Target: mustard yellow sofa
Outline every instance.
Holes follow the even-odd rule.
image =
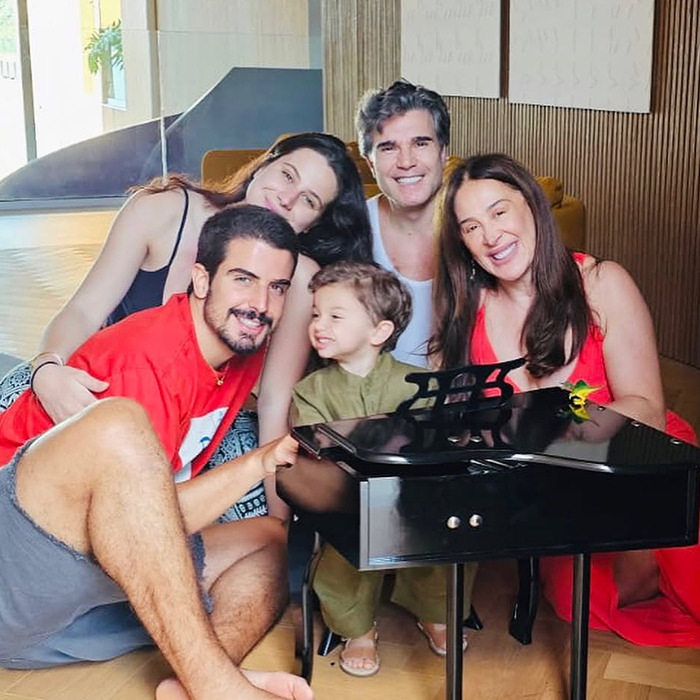
[[[549,176],[536,176],[538,183],[543,190],[550,204],[562,238],[569,249],[579,251],[585,251],[586,240],[585,221],[585,210],[582,200],[564,193],[562,184],[557,178]]]

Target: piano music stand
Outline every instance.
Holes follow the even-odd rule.
[[[278,493],[342,554],[362,571],[441,563],[448,566],[447,699],[462,699],[463,562],[491,558],[517,558],[566,553],[574,556],[573,607],[570,690],[572,700],[584,700],[586,693],[590,559],[591,552],[690,545],[697,542],[700,450],[590,402],[583,433],[576,432],[579,417],[570,410],[568,393],[556,388],[513,395],[505,401],[493,400],[467,412],[459,403],[445,405],[443,410],[427,409],[296,428],[293,433],[304,450],[322,460],[309,466],[306,461],[277,473]],[[304,620],[308,635],[311,618],[309,608]],[[328,483],[333,483],[333,494],[328,496]],[[575,496],[563,503],[567,491]]]

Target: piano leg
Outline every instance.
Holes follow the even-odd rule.
[[[479,631],[483,629],[483,624],[476,610],[472,604],[468,618],[464,621],[463,626],[467,628]]]
[[[448,564],[447,587],[447,647],[446,670],[447,675],[446,690],[446,700],[462,700],[463,648],[462,650],[464,602],[464,564]]]
[[[573,555],[573,587],[571,661],[570,679],[572,700],[586,700],[587,672],[588,636],[590,592],[590,553]]]
[[[519,585],[517,598],[509,628],[510,634],[523,645],[531,644],[532,640],[532,630],[537,613],[539,598],[539,559],[535,557],[517,560],[519,580]]]
[[[301,639],[298,638],[298,631],[295,635],[296,656],[301,659],[301,676],[310,683],[313,670],[313,602],[312,582],[315,560],[315,552],[307,564],[301,590],[301,615],[302,619],[301,632]]]

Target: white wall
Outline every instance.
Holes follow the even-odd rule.
[[[163,112],[169,114],[181,112],[195,102],[212,87],[233,67],[309,68],[308,0],[200,0],[193,2],[178,0],[157,0]]]

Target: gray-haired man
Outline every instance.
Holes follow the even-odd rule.
[[[373,233],[373,259],[397,275],[411,290],[414,313],[410,324],[399,340],[394,356],[401,361],[422,366],[427,365],[426,350],[431,328],[431,302],[433,267],[433,212],[436,195],[441,185],[449,141],[450,119],[445,102],[436,92],[400,79],[384,90],[370,91],[363,96],[357,109],[356,122],[360,151],[367,161],[382,192],[367,202]]]
[[[397,275],[410,291],[413,304],[413,316],[392,353],[396,359],[409,364],[427,366],[427,343],[431,333],[434,231],[433,214],[436,197],[441,186],[449,141],[450,119],[445,102],[436,92],[400,79],[384,89],[367,92],[360,101],[356,115],[359,150],[367,162],[382,192],[367,202],[373,238],[373,257],[376,262]],[[355,675],[367,675],[379,667],[374,626],[370,631],[359,637],[347,640],[342,655],[344,670]],[[432,650],[439,655],[446,654],[446,627],[444,623],[420,622],[419,627],[426,636]]]

